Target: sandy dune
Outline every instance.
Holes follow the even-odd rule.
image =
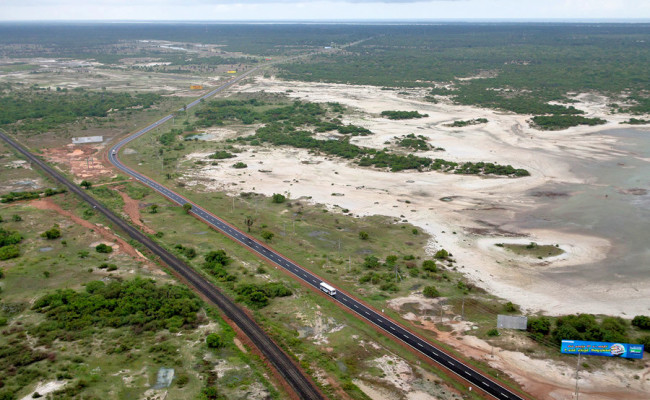
[[[396,137],[412,133],[425,136],[431,144],[446,150],[418,154],[458,161],[490,161],[528,169],[533,176],[519,179],[454,175],[435,172],[388,172],[359,167],[337,158],[312,155],[305,151],[291,148],[250,148],[238,155],[237,160],[249,164],[246,170],[232,169],[227,161],[216,166],[206,165],[186,175],[187,184],[203,184],[210,190],[223,190],[236,194],[242,191],[253,191],[266,194],[285,192],[292,198],[310,196],[313,202],[346,208],[358,215],[382,214],[405,220],[425,230],[434,237],[429,244],[431,252],[442,247],[452,252],[462,270],[481,286],[530,310],[540,310],[552,314],[584,312],[633,315],[647,311],[640,299],[650,296],[650,286],[635,293],[603,284],[572,287],[540,275],[540,270],[590,263],[604,259],[611,244],[606,239],[552,230],[518,230],[510,225],[516,213],[539,206],[539,199],[530,195],[531,191],[547,183],[582,183],[571,171],[570,158],[606,160],[619,153],[615,148],[616,138],[598,132],[617,127],[619,122],[630,118],[624,115],[606,115],[603,105],[606,99],[594,96],[578,96],[575,106],[586,111],[588,116],[598,116],[609,121],[607,125],[596,127],[578,127],[558,132],[544,132],[531,129],[525,121],[530,117],[444,103],[434,104],[420,100],[424,93],[413,89],[407,95],[374,87],[295,82],[260,78],[240,88],[245,92],[276,92],[312,102],[338,102],[354,110],[343,121],[370,128],[376,135],[353,138],[354,142],[362,146],[381,148]],[[505,240],[511,241],[533,241],[543,244],[559,244],[567,254],[544,262],[501,252],[491,244]],[[379,113],[385,110],[413,110],[430,115],[421,119],[393,121],[380,117]],[[443,125],[452,121],[487,117],[489,123],[463,128],[450,128]],[[196,153],[189,158],[204,158],[207,154]],[[571,302],[566,301],[569,288],[571,292]]]

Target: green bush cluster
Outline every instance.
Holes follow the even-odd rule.
[[[156,331],[164,328],[179,329],[185,326],[194,326],[197,321],[197,313],[200,307],[200,301],[190,290],[183,286],[166,284],[157,286],[153,280],[137,278],[126,282],[113,281],[107,284],[101,281],[88,282],[85,292],[78,292],[67,288],[42,297],[34,303],[33,309],[43,314],[47,319],[29,332],[48,343],[55,339],[72,340],[89,335],[97,328],[130,326],[137,330]]]
[[[197,255],[197,253],[195,249],[191,247],[187,246],[183,246],[182,244],[176,244],[174,247],[175,251],[176,250],[184,256],[189,259],[194,259]]]
[[[478,119],[464,120],[457,120],[450,124],[445,125],[451,127],[463,127],[481,124],[486,123],[489,121],[485,118],[476,118]]]
[[[421,118],[428,117],[428,114],[421,114],[416,111],[394,111],[388,110],[383,112],[382,110],[381,115],[389,119],[394,120],[412,119],[417,118]]]
[[[527,329],[536,339],[545,340],[549,337],[558,344],[563,340],[580,340],[614,342],[630,342],[628,322],[621,318],[617,317],[605,317],[598,321],[594,315],[588,314],[578,314],[559,317],[555,322],[554,327],[549,318],[545,317],[532,317],[528,319]]]
[[[545,115],[541,116],[534,116],[531,120],[534,126],[542,130],[562,130],[570,127],[582,125],[595,126],[604,124],[608,121],[600,118],[588,118],[577,115]]]
[[[20,250],[18,244],[22,241],[23,237],[21,234],[16,231],[6,230],[0,227],[0,260],[6,260],[18,257],[20,256]]]
[[[10,203],[15,201],[37,199],[42,194],[47,197],[66,192],[66,189],[58,189],[46,188],[48,189],[34,191],[12,192],[0,196],[0,203]]]
[[[123,110],[137,106],[147,108],[163,99],[160,95],[152,93],[145,93],[133,94],[125,92],[91,92],[80,88],[72,91],[53,91],[30,88],[31,89],[9,91],[0,95],[0,125],[14,124],[13,129],[22,131],[43,132],[53,129],[62,124],[70,123],[86,117],[107,117],[109,110]]]
[[[418,150],[425,151],[429,150],[431,147],[427,142],[425,137],[421,135],[416,136],[412,133],[401,138],[397,141],[397,145],[401,147],[410,148],[414,150]]]
[[[213,159],[227,159],[236,157],[236,155],[224,150],[219,150],[214,153],[208,156],[208,158]]]
[[[226,268],[231,262],[231,259],[224,250],[209,251],[204,257],[205,261],[203,264],[203,269],[220,281],[229,282],[237,281],[236,275],[230,273]]]
[[[265,307],[269,304],[270,300],[276,297],[285,297],[293,295],[292,291],[281,283],[277,282],[261,284],[244,284],[238,285],[235,289],[237,296],[236,301],[244,303],[253,308],[258,309]]]

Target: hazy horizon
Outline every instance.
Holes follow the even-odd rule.
[[[0,20],[5,22],[52,21],[70,22],[91,21],[170,22],[174,21],[267,22],[331,22],[396,21],[414,22],[422,21],[535,22],[581,21],[588,22],[650,22],[650,2],[643,0],[552,0],[543,1],[499,0],[438,0],[422,1],[400,0],[335,0],[323,1],[301,0],[277,0],[269,3],[259,0],[227,0],[214,3],[208,0],[101,0],[90,2],[79,0],[4,0],[0,6]]]

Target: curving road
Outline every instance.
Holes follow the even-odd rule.
[[[249,316],[245,312],[207,280],[175,256],[170,253],[140,231],[127,223],[91,196],[20,145],[5,134],[0,131],[0,137],[28,159],[32,165],[36,165],[85,201],[95,209],[103,214],[113,223],[149,249],[182,278],[221,310],[228,318],[234,322],[262,353],[300,398],[307,400],[321,400],[325,399],[316,387],[301,371],[292,361]]]
[[[155,190],[177,204],[182,205],[189,203],[192,207],[190,212],[210,226],[226,235],[255,253],[289,272],[299,279],[318,290],[322,279],[270,248],[262,244],[226,222],[154,180],[127,167],[119,160],[118,155],[120,149],[129,142],[143,135],[172,118],[171,114],[121,140],[109,150],[109,161],[122,171]],[[469,383],[471,387],[479,389],[501,400],[523,400],[524,398],[514,393],[506,387],[451,356],[435,346],[417,336],[390,319],[347,294],[339,290],[332,299],[381,329],[429,358],[439,365],[450,371]],[[187,109],[196,106],[201,100],[212,96],[231,86],[255,70],[255,68],[245,74],[217,88],[188,105]]]

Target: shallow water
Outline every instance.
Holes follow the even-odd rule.
[[[613,136],[619,139],[616,149],[627,152],[625,156],[615,156],[610,160],[605,161],[582,159],[568,160],[572,165],[572,170],[577,176],[589,180],[584,184],[555,184],[536,189],[535,192],[554,193],[549,196],[538,199],[542,207],[519,217],[516,225],[522,228],[558,229],[598,236],[610,240],[613,246],[606,259],[598,263],[564,268],[544,274],[554,280],[582,278],[590,281],[632,283],[650,279],[650,131],[638,129],[621,129],[599,133]]]

